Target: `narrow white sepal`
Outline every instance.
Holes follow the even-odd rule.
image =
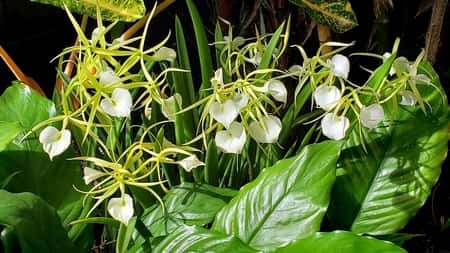
[[[111,98],[105,98],[101,100],[100,105],[103,111],[112,116],[119,117],[129,117],[131,112],[132,102],[132,98],[130,93],[127,89],[119,88],[115,88],[111,96]]]
[[[329,60],[327,62],[331,67],[333,73],[336,77],[340,77],[346,79],[347,79],[349,74],[350,68],[350,64],[349,59],[345,56],[341,54],[336,54]]]
[[[275,79],[270,79],[272,80],[268,80],[264,85],[265,89],[275,100],[279,102],[286,103],[287,99],[287,90],[284,84],[284,83],[279,80]]]
[[[191,155],[177,162],[180,166],[184,168],[187,172],[190,172],[193,171],[191,170],[200,166],[204,166],[205,164],[198,159],[196,155]]]
[[[374,104],[367,106],[368,107],[363,106],[360,111],[360,118],[362,125],[366,127],[371,129],[376,127],[384,118],[385,117],[383,107],[379,104]]]
[[[43,147],[44,151],[49,155],[50,161],[54,157],[62,153],[70,146],[71,140],[71,132],[66,129],[60,131],[56,128],[52,126],[48,126],[42,130],[39,136],[39,140]]]
[[[403,91],[399,92],[400,97],[401,95],[401,100],[399,103],[399,104],[407,106],[414,106],[417,102],[417,100],[413,92],[408,90]]]
[[[239,112],[238,108],[235,103],[232,99],[228,99],[222,104],[216,101],[211,104],[209,109],[209,113],[213,118],[224,126],[228,129],[230,125],[236,118],[239,114]]]
[[[180,94],[177,93],[172,96],[166,99],[164,99],[162,100],[161,109],[162,113],[165,117],[171,121],[175,121],[175,101],[177,104],[178,108],[181,108],[182,104],[182,98]]]
[[[261,122],[253,121],[249,126],[249,132],[252,137],[256,142],[261,143],[273,143],[277,141],[282,128],[281,122],[278,117],[271,115],[267,115]]]
[[[325,84],[318,86],[315,90],[313,95],[315,101],[318,106],[326,111],[329,111],[333,109],[338,103],[341,98],[341,93],[339,89],[335,86],[329,86]]]
[[[177,55],[175,50],[171,48],[165,47],[161,47],[154,53],[153,57],[158,61],[168,61],[172,63],[176,58]]]
[[[111,198],[108,203],[107,208],[108,211],[111,216],[115,219],[121,222],[126,225],[127,225],[129,221],[132,217],[134,213],[133,199],[127,194],[125,194],[121,197],[115,198]]]
[[[332,113],[328,113],[322,118],[321,125],[322,131],[325,136],[331,139],[336,140],[340,140],[344,138],[348,129],[350,125],[348,118],[344,116],[337,116]]]
[[[93,169],[89,167],[84,167],[83,172],[83,179],[85,183],[85,184],[89,184],[99,178],[106,175],[106,173]]]
[[[215,138],[215,144],[222,152],[227,153],[240,154],[243,148],[246,141],[246,133],[244,128],[241,123],[235,121],[230,124],[230,126],[228,130],[217,131]]]

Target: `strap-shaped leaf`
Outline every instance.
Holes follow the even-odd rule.
[[[448,107],[446,98],[430,85],[421,85],[420,89],[423,97],[432,109],[425,114],[417,107],[398,106],[398,111],[386,111],[387,120],[384,127],[380,127],[366,134],[366,141],[367,153],[363,149],[356,132],[352,134],[342,153],[340,163],[342,167],[339,171],[334,190],[330,210],[331,221],[340,229],[350,229],[357,233],[366,233],[376,235],[394,233],[404,227],[426,201],[439,177],[442,163],[447,155],[447,126],[448,122],[447,113]],[[429,63],[420,64],[419,72],[426,73],[432,80],[433,84],[440,87],[439,79]]]
[[[168,253],[198,252],[204,252],[227,253],[231,252],[236,253],[256,253],[257,251],[249,247],[238,239],[227,235],[205,229],[200,227],[183,225],[164,239],[154,250],[155,253],[161,252]]]
[[[357,19],[349,1],[347,0],[289,0],[293,3],[300,6],[305,8],[306,12],[317,22],[321,24],[325,24],[332,28],[335,32],[342,33],[347,31],[353,28],[358,25]]]
[[[80,14],[85,14],[91,17],[96,17],[98,6],[103,19],[111,21],[117,20],[129,22],[134,21],[143,17],[146,11],[145,6],[143,0],[31,0],[31,1],[45,4],[49,4],[64,9],[64,4],[66,4],[70,11],[76,12]]]
[[[375,239],[375,238],[364,236],[359,236],[347,231],[334,231],[336,232],[319,233],[307,238],[299,240],[283,248],[277,249],[274,253],[341,253],[350,253],[378,253],[382,252],[389,253],[405,253],[406,251],[391,243]]]
[[[327,141],[305,147],[300,154],[292,158],[280,161],[273,166],[264,170],[257,179],[243,187],[235,198],[219,212],[213,225],[214,230],[240,238],[243,242],[256,249],[267,250],[274,249],[297,239],[309,236],[318,231],[329,202],[329,194],[335,178],[336,164],[341,146],[340,142]]]

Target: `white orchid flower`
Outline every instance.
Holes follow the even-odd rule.
[[[220,102],[215,101],[211,104],[209,109],[209,113],[213,118],[224,126],[228,129],[230,125],[236,118],[239,114],[239,110],[235,102],[231,99],[227,99],[223,104],[219,103]]]
[[[277,141],[282,127],[280,119],[278,117],[271,115],[267,115],[261,122],[253,121],[249,126],[249,132],[252,137],[256,142],[261,143],[273,143]]]
[[[196,155],[191,155],[177,162],[180,166],[184,168],[187,172],[190,172],[193,171],[191,170],[200,166],[204,166],[205,164],[198,159]]]
[[[107,174],[101,171],[96,170],[89,167],[84,167],[83,172],[83,179],[85,183],[85,184],[89,184],[99,178],[103,176],[107,175]]]
[[[103,111],[112,116],[119,117],[129,117],[131,112],[132,102],[132,98],[130,92],[126,89],[121,88],[117,88],[113,90],[113,92],[110,98],[105,98],[101,100],[100,105]]]
[[[371,129],[376,127],[384,118],[385,117],[383,107],[379,104],[375,103],[368,106],[367,107],[363,106],[360,111],[360,118],[362,125],[366,127]]]
[[[254,54],[248,61],[254,65],[257,66],[259,66],[262,60],[262,56],[260,52],[256,50],[255,49]]]
[[[398,58],[394,60],[393,67],[396,73],[398,74],[403,73],[407,73],[408,75],[411,71],[411,65],[407,58],[403,57],[398,57]]]
[[[341,93],[339,89],[335,86],[329,86],[325,84],[318,86],[315,90],[313,94],[314,98],[315,101],[318,106],[326,111],[329,111],[336,107],[339,102],[341,98]]]
[[[176,59],[177,55],[175,50],[171,48],[165,47],[161,47],[153,54],[153,58],[157,60],[158,61],[168,61],[172,63]]]
[[[275,100],[279,102],[286,103],[287,99],[287,90],[284,84],[284,83],[279,80],[275,79],[269,79],[264,85],[264,90],[272,96]]]
[[[399,92],[400,97],[401,95],[401,100],[399,104],[407,106],[414,106],[417,102],[417,100],[413,92],[408,90],[404,90],[404,91]]]
[[[127,225],[129,221],[132,217],[134,213],[133,199],[127,194],[125,194],[121,197],[117,198],[111,198],[108,203],[107,208],[108,211],[111,216],[115,219],[121,222],[126,225]]]
[[[232,98],[232,99],[236,106],[238,111],[239,111],[243,108],[248,104],[249,98],[247,95],[239,93],[235,93]]]
[[[332,60],[327,60],[327,62],[330,66],[333,73],[336,77],[340,77],[346,79],[348,78],[348,76],[350,69],[350,64],[349,59],[345,56],[341,54],[336,54],[330,59]]]
[[[245,43],[245,39],[243,37],[239,36],[235,37],[231,42],[232,44],[232,48],[237,48],[244,44]],[[225,36],[223,37],[225,41],[229,43],[230,42],[230,38],[229,36]]]
[[[172,121],[175,121],[175,101],[180,109],[182,105],[182,98],[180,94],[177,93],[172,96],[166,99],[162,99],[161,110],[162,114],[168,119]]]
[[[223,76],[223,70],[224,69],[220,68],[215,71],[214,76],[215,77],[211,78],[211,83],[216,84],[214,85],[222,86],[224,85]]]
[[[343,116],[337,116],[332,113],[328,113],[322,118],[321,125],[322,131],[325,136],[331,139],[336,140],[340,140],[344,138],[348,129],[350,125],[349,120],[347,117]]]
[[[215,138],[215,144],[222,152],[227,153],[240,154],[243,148],[246,141],[246,133],[244,128],[241,123],[235,121],[230,124],[229,130],[217,131]]]
[[[91,41],[95,42],[99,40],[99,37],[100,33],[104,31],[106,29],[103,27],[97,27],[92,31],[91,36]]]
[[[49,156],[50,160],[53,160],[53,156],[54,157],[61,154],[70,146],[71,142],[71,132],[66,129],[60,131],[56,128],[52,126],[48,126],[42,130],[39,136],[39,140],[42,145],[44,150]]]
[[[103,86],[108,86],[112,84],[117,84],[121,82],[119,76],[117,76],[117,75],[112,68],[108,67],[106,67],[106,70],[102,71],[99,74],[98,72],[99,83]]]

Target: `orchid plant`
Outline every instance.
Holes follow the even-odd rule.
[[[77,43],[57,55],[59,85],[55,91],[53,112],[40,122],[36,122],[21,136],[15,136],[22,142],[30,142],[36,135],[51,164],[57,163],[59,157],[71,154],[65,162],[75,162],[79,168],[84,185],[74,184],[73,189],[81,195],[78,214],[70,215],[67,226],[77,227],[70,234],[78,244],[82,235],[93,236],[88,227],[91,223],[103,225],[102,236],[115,241],[115,252],[265,252],[312,252],[314,244],[323,252],[347,240],[366,249],[374,248],[394,252],[405,252],[399,247],[381,240],[373,240],[373,246],[360,234],[385,235],[399,231],[424,203],[439,173],[440,165],[445,158],[446,142],[434,136],[447,135],[447,100],[438,79],[431,66],[423,60],[423,52],[412,62],[398,55],[399,39],[395,42],[392,51],[381,55],[366,53],[345,54],[354,43],[326,42],[310,58],[302,46],[292,45],[303,57],[286,69],[279,63],[289,47],[290,19],[286,21],[273,33],[246,38],[233,34],[232,24],[221,20],[228,28],[224,36],[220,24],[216,26],[215,41],[209,45],[199,14],[191,0],[187,4],[194,28],[200,61],[201,81],[194,79],[182,24],[177,17],[175,30],[176,48],[169,48],[170,33],[159,43],[149,47],[150,24],[158,9],[157,5],[149,12],[141,36],[111,38],[111,32],[119,22],[105,22],[99,7],[96,16],[96,28],[90,31],[65,7],[68,16],[78,36]],[[425,156],[427,146],[436,157],[432,162],[417,161],[402,152],[402,138],[408,138],[409,122],[426,121],[427,116],[434,120],[435,128],[428,129],[408,146]],[[370,76],[364,84],[351,81],[352,57],[370,56],[381,63],[376,70],[367,70]],[[391,206],[383,205],[404,192],[418,195],[401,215]],[[386,201],[379,204],[381,212],[392,219],[392,225],[386,229],[383,217],[372,215],[370,208],[379,198]],[[396,187],[391,185],[378,175],[397,177],[393,168],[407,175]],[[345,232],[318,233],[326,210],[331,230],[349,230]],[[63,70],[68,63],[76,67],[73,74]],[[321,249],[319,238],[336,238],[336,242],[329,239]],[[363,184],[358,188],[352,188],[359,179]],[[333,49],[324,53],[325,46]],[[421,170],[426,176],[416,175]],[[215,52],[215,65],[211,51]]]

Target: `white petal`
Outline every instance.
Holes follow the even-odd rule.
[[[178,164],[182,167],[188,172],[193,171],[191,170],[200,166],[204,166],[205,164],[198,159],[195,155],[192,155],[188,157],[183,159],[180,161],[178,161]]]
[[[106,28],[102,27],[97,27],[92,31],[91,36],[91,40],[93,41],[97,41],[99,40],[99,36],[101,32],[104,32],[102,31]]]
[[[253,56],[249,59],[249,62],[255,65],[255,66],[259,66],[262,60],[262,57],[260,52],[258,51],[256,51]]]
[[[372,105],[365,107],[364,105],[361,109],[360,114],[360,118],[362,125],[366,127],[371,129],[376,127],[380,121],[381,122],[384,118],[384,112],[383,107],[379,104],[372,104]]]
[[[130,93],[128,90],[121,88],[115,88],[110,99],[106,98],[102,99],[100,103],[100,107],[108,114],[112,116],[119,117],[126,117],[130,116],[132,104],[132,98]]]
[[[246,133],[241,123],[235,121],[230,124],[230,128],[227,130],[218,131],[216,134],[215,139],[216,146],[224,153],[229,153],[240,154],[243,148],[246,141]]]
[[[350,69],[350,64],[349,59],[345,56],[341,54],[335,54],[328,63],[331,65],[331,68],[333,72],[336,77],[341,77],[347,80]]]
[[[221,103],[215,101],[210,105],[209,112],[212,117],[217,121],[223,125],[228,129],[230,125],[236,118],[239,114],[239,111],[234,101],[230,99],[228,99],[223,103],[225,104],[219,104]]]
[[[267,87],[267,91],[275,100],[279,102],[286,103],[287,99],[287,91],[285,85],[280,80],[273,79],[269,80],[263,85]]]
[[[105,175],[106,175],[106,173],[93,169],[89,167],[84,167],[83,171],[84,177],[83,175],[83,179],[85,183],[85,184],[89,184],[99,178]]]
[[[395,59],[393,64],[393,68],[394,68],[396,73],[400,74],[401,73],[408,73],[408,75],[411,71],[411,66],[407,58],[403,57],[398,57],[400,58]]]
[[[112,84],[115,84],[120,83],[120,79],[116,74],[111,68],[107,68],[107,69],[103,71],[98,74],[99,82],[100,84],[104,86],[108,86]]]
[[[249,132],[252,137],[256,142],[261,143],[272,143],[276,142],[281,131],[281,123],[280,119],[275,116],[271,115],[269,115],[263,119],[262,122],[259,122],[255,121],[250,124],[249,128]]]
[[[71,133],[69,130],[65,129],[61,131],[52,126],[48,126],[40,133],[39,140],[43,146],[44,151],[48,154],[51,160],[56,156],[62,153],[70,146],[71,140]]]
[[[211,80],[212,83],[216,85],[222,86],[224,85],[223,76],[223,70],[224,69],[220,68],[215,71],[214,76]]]
[[[341,93],[339,89],[335,86],[329,86],[325,84],[323,84],[316,88],[313,95],[316,103],[318,106],[326,111],[329,111],[333,109],[338,103],[341,97]]]
[[[243,108],[248,104],[249,98],[248,96],[244,94],[244,95],[240,93],[235,93],[232,98],[232,99],[236,106],[238,111],[239,111]]]
[[[321,125],[322,131],[325,136],[331,139],[336,140],[340,140],[344,138],[347,131],[350,125],[348,118],[344,116],[337,116],[332,113],[328,113],[322,118]]]
[[[112,198],[109,200],[107,208],[110,215],[115,219],[127,225],[134,213],[133,200],[128,194],[124,194],[123,197],[116,198]]]
[[[176,53],[174,49],[166,47],[162,47],[158,49],[153,56],[157,61],[161,61],[165,60],[166,61],[173,62],[176,58]]]
[[[177,103],[177,105],[180,109],[182,105],[182,98],[180,94],[177,93],[172,96],[166,99],[164,99],[162,100],[161,109],[163,115],[168,119],[172,121],[175,121],[175,100]]]
[[[417,102],[417,100],[413,92],[409,91],[410,90],[407,90],[399,92],[400,97],[401,95],[401,100],[399,104],[407,106],[414,106]]]

